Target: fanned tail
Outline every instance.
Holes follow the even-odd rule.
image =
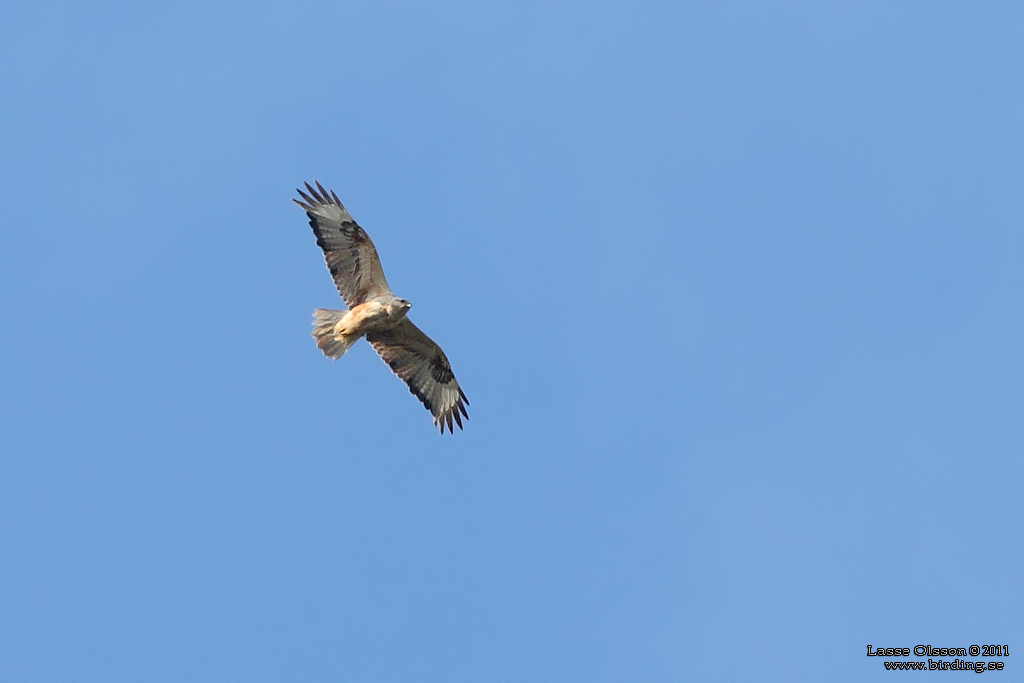
[[[336,360],[342,356],[362,335],[337,335],[334,330],[335,326],[348,312],[347,310],[315,309],[313,316],[313,330],[312,335],[317,345],[326,357]]]

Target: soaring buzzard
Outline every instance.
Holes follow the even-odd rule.
[[[308,193],[296,190],[303,200],[293,199],[307,214],[318,244],[323,250],[327,266],[348,310],[315,309],[312,335],[327,358],[338,359],[361,337],[365,337],[373,348],[432,414],[434,423],[443,434],[446,428],[453,433],[453,421],[462,429],[462,417],[469,418],[465,407],[469,402],[455,378],[448,360],[441,348],[421,331],[406,317],[411,303],[395,296],[387,284],[377,252],[367,233],[355,222],[333,191],[328,192],[316,181],[316,189],[305,183]]]

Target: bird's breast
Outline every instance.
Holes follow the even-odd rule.
[[[387,329],[397,324],[405,317],[406,309],[397,305],[385,304],[375,301],[370,301],[358,305],[350,310],[345,319],[345,323],[348,329],[363,334],[377,330]]]

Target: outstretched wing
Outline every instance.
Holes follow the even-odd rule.
[[[453,432],[453,421],[462,429],[462,417],[469,418],[465,407],[469,402],[455,378],[448,360],[441,348],[406,318],[394,327],[382,332],[369,332],[365,338],[399,378],[405,382],[411,391],[433,415],[433,421],[443,435],[446,425],[449,432]]]
[[[300,189],[296,190],[302,198],[292,200],[306,211],[318,244],[323,250],[327,266],[342,297],[349,309],[374,297],[391,294],[376,250],[368,235],[354,220],[334,193],[326,191],[317,181],[315,188],[305,183],[308,194]]]

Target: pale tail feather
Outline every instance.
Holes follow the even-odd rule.
[[[358,340],[361,335],[335,335],[334,326],[349,311],[345,310],[315,309],[313,319],[313,329],[312,336],[316,340],[316,344],[327,357],[335,360],[339,358]]]

